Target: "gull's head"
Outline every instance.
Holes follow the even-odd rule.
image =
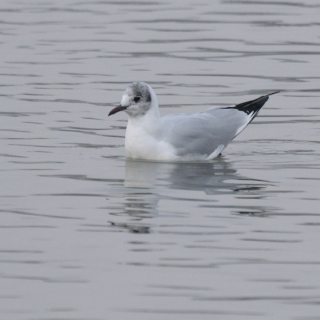
[[[134,82],[128,86],[124,91],[120,105],[110,111],[109,116],[114,114],[120,111],[125,111],[130,117],[141,116],[147,113],[155,102],[155,96],[150,86],[143,82]]]

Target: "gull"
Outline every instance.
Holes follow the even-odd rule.
[[[257,116],[260,110],[271,95],[280,92],[277,91],[260,97],[256,99],[235,105],[230,107],[212,108],[200,113],[188,114],[172,114],[162,117],[160,115],[157,97],[153,89],[147,84],[143,82],[133,82],[124,91],[120,105],[110,111],[109,116],[124,111],[128,114],[129,118],[126,130],[125,143],[126,158],[159,161],[211,160],[219,156],[232,140],[245,129],[250,122]]]

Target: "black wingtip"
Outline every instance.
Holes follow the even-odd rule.
[[[275,94],[280,92],[281,91],[276,91],[265,95],[253,100],[241,103],[233,107],[234,108],[240,111],[244,112],[249,115],[249,114],[253,113],[253,118],[256,116],[259,111],[267,101],[271,95]]]
[[[268,94],[265,96],[269,96],[282,92],[280,90],[278,91],[276,91]]]

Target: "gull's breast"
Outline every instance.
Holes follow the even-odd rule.
[[[160,161],[173,161],[179,159],[179,156],[176,155],[176,151],[174,147],[169,143],[163,140],[158,139],[147,132],[142,128],[138,127],[133,127],[128,125],[126,134],[125,143],[126,158],[139,159],[151,160]]]

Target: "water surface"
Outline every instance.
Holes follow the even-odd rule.
[[[1,23],[0,152],[1,163],[0,206],[1,215],[0,278],[0,314],[3,319],[47,320],[52,319],[124,319],[271,319],[314,320],[320,316],[320,271],[319,154],[319,23],[320,3],[311,0],[269,1],[69,1],[2,1],[0,16]],[[156,91],[163,115],[175,112],[199,112],[213,106],[224,106],[242,102],[275,90],[283,91],[271,97],[254,122],[224,151],[223,156],[208,163],[162,163],[126,160],[124,156],[125,113],[107,118],[108,111],[120,102],[122,92],[128,83],[138,80],[148,82]]]

